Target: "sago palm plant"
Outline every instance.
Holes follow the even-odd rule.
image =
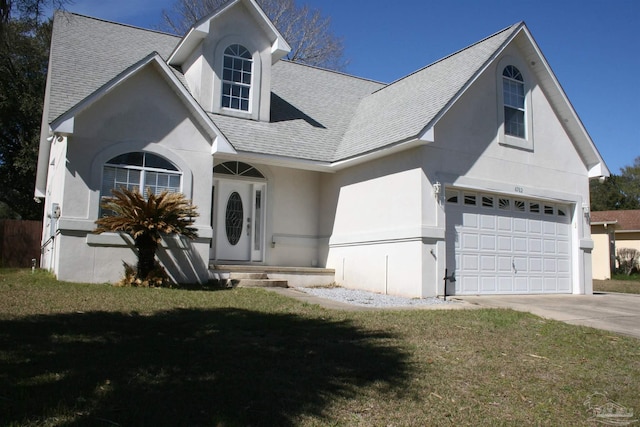
[[[101,208],[110,213],[96,221],[97,227],[94,231],[98,233],[107,232],[124,232],[133,238],[137,252],[138,261],[136,278],[144,281],[156,265],[155,256],[159,244],[164,235],[177,234],[193,239],[197,236],[197,232],[191,225],[195,222],[194,218],[198,216],[197,209],[182,193],[169,192],[165,191],[157,196],[148,189],[146,199],[136,188],[132,191],[123,188],[112,190],[113,197],[106,199]]]

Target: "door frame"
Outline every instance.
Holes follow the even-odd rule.
[[[267,185],[266,180],[244,178],[235,176],[231,177],[225,175],[219,176],[215,175],[213,180],[212,197],[212,210],[211,221],[213,233],[209,257],[212,260],[225,261],[224,254],[218,244],[219,238],[226,238],[224,227],[218,227],[218,222],[224,218],[227,204],[227,200],[221,200],[223,196],[220,190],[226,184],[243,184],[247,186],[250,200],[247,208],[249,209],[247,217],[251,220],[250,227],[248,254],[245,259],[228,261],[236,263],[244,263],[263,262],[265,258],[266,215]],[[243,223],[243,227],[248,226]]]

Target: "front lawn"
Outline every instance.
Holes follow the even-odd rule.
[[[292,300],[258,288],[211,291],[129,288],[56,282],[47,273],[24,270],[0,270],[0,425],[17,426],[323,426],[532,425],[568,426],[588,425],[600,395],[640,414],[640,341],[604,331],[569,325],[510,310],[454,310],[334,311]]]
[[[640,275],[634,275],[630,276],[622,275],[617,275],[609,280],[593,280],[593,286],[594,292],[616,292],[640,294]]]

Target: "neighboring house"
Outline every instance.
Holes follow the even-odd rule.
[[[593,279],[602,280],[611,279],[611,272],[617,268],[616,255],[616,250],[624,248],[635,249],[640,251],[640,210],[614,210],[612,211],[597,211],[591,212],[591,232],[594,243],[594,247],[592,255],[593,261]]]
[[[42,265],[64,280],[95,282],[116,281],[122,274],[121,262],[136,259],[124,239],[116,234],[91,234],[100,213],[100,200],[119,186],[181,191],[199,207],[198,240],[167,239],[160,259],[174,278],[183,281],[206,281],[210,264],[334,268],[336,283],[348,287],[415,297],[443,295],[445,275],[456,277],[446,288],[447,294],[520,293],[591,293],[591,240],[588,220],[589,179],[606,176],[610,173],[525,24],[517,23],[393,83],[386,84],[281,60],[291,49],[254,0],[236,0],[199,22],[183,38],[67,13],[55,14],[35,196],[46,199]]]

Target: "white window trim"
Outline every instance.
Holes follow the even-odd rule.
[[[217,42],[215,49],[212,50],[213,54],[212,61],[214,65],[213,70],[213,89],[211,93],[212,101],[211,108],[211,112],[234,117],[258,120],[260,113],[260,100],[263,95],[260,83],[262,80],[262,71],[260,51],[256,47],[251,41],[240,36],[228,36]],[[224,66],[224,53],[227,48],[235,43],[244,46],[252,55],[252,69],[248,111],[222,107],[222,94],[223,82],[222,78]]]
[[[498,135],[497,137],[499,144],[506,146],[532,151],[534,148],[532,102],[532,76],[530,75],[526,66],[519,58],[512,56],[505,56],[498,62],[496,70],[496,81],[498,124]],[[523,78],[525,98],[525,138],[505,134],[505,126],[503,80],[503,71],[508,65],[512,65],[519,70]]]
[[[220,104],[222,109],[226,111],[231,111],[251,114],[252,110],[252,101],[254,94],[254,71],[255,65],[253,57],[254,55],[243,44],[237,43],[232,43],[227,46],[222,53],[223,59],[220,97]],[[251,68],[250,73],[251,79],[249,84],[224,79],[224,72],[226,68],[224,64],[226,56],[235,59],[239,59],[243,61],[247,60],[251,60]],[[222,105],[224,96],[223,89],[225,84],[228,84],[232,86],[244,87],[248,87],[249,95],[247,101],[249,107],[245,110],[241,108],[226,107]],[[235,55],[226,54],[226,50],[232,46],[236,46],[236,45],[241,47],[246,50],[251,54],[251,59]],[[243,97],[240,97],[240,102],[242,102]]]

